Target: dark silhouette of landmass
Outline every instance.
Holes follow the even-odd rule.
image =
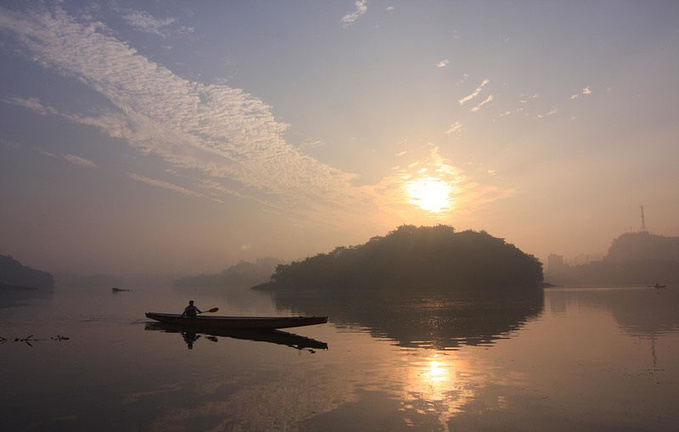
[[[34,269],[24,265],[10,256],[0,255],[0,288],[10,289],[8,288],[18,289],[25,288],[29,289],[46,288],[54,288],[54,278],[50,273]]]
[[[278,307],[289,309],[295,313],[328,315],[333,324],[366,327],[373,336],[393,339],[398,345],[417,348],[432,347],[440,349],[453,348],[463,345],[492,345],[496,339],[506,337],[543,311],[542,268],[540,261],[510,244],[485,232],[467,231],[456,233],[452,227],[440,225],[433,227],[402,226],[384,237],[375,237],[364,245],[346,248],[341,247],[328,254],[320,254],[300,262],[278,266],[270,282],[254,287],[270,292]]]
[[[679,237],[668,237],[651,234],[647,232],[624,233],[613,241],[606,256],[603,260],[575,266],[565,266],[560,270],[549,275],[549,282],[557,284],[616,285],[642,285],[651,286],[657,284],[679,284]]]
[[[523,289],[539,287],[543,281],[542,264],[538,259],[523,252],[514,246],[485,232],[464,231],[457,233],[451,226],[418,227],[404,224],[384,237],[374,237],[367,244],[351,247],[339,247],[327,254],[320,254],[302,261],[276,267],[271,281],[255,288],[264,289],[313,289],[317,291],[350,290],[374,291],[384,289],[391,292],[418,287],[418,291],[428,290],[439,291],[460,291],[469,289],[504,290],[510,287]]]
[[[204,274],[176,279],[173,284],[177,287],[191,287],[195,286],[216,287],[249,287],[269,280],[276,267],[281,261],[277,259],[269,257],[259,259],[254,263],[243,261],[226,269],[220,273],[212,274]]]
[[[56,273],[55,278],[57,287],[80,288],[110,288],[120,286],[121,282],[120,278],[115,276],[103,274],[97,274],[83,275],[68,273]]]
[[[679,262],[679,237],[668,237],[651,234],[647,232],[640,232],[636,233],[627,233],[623,234],[612,242],[605,260],[615,262],[642,261],[675,261]]]

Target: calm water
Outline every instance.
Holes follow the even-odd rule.
[[[158,330],[144,318],[144,311],[181,311],[189,297],[203,310],[218,306],[224,315],[288,315],[298,313],[277,304],[267,294],[246,290],[144,290],[116,293],[105,290],[56,289],[49,295],[21,297],[0,295],[0,404],[0,430],[167,431],[317,430],[322,431],[397,430],[611,430],[675,430],[679,420],[679,287],[663,289],[551,289],[524,305],[509,298],[497,303],[473,303],[443,297],[413,298],[371,303],[339,301],[324,305],[305,302],[305,312],[331,315],[329,325],[292,329],[296,336],[251,340],[242,336],[186,335]],[[30,344],[16,340],[30,336]]]

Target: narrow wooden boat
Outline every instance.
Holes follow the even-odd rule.
[[[313,316],[281,317],[251,317],[200,315],[194,318],[185,317],[180,314],[173,314],[148,312],[145,317],[164,323],[187,327],[213,328],[220,329],[275,329],[306,326],[327,323],[329,317]]]

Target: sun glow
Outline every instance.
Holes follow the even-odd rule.
[[[410,203],[418,206],[424,210],[434,213],[441,213],[451,209],[451,200],[450,196],[452,191],[451,185],[447,181],[432,177],[423,177],[405,183],[404,186],[408,201]]]

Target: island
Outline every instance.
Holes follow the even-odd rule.
[[[285,265],[278,265],[269,282],[256,286],[255,289],[273,290],[362,291],[380,291],[395,292],[403,290],[430,291],[445,291],[531,289],[540,288],[543,282],[542,263],[535,257],[525,253],[503,239],[494,237],[484,231],[476,232],[470,230],[459,232],[447,225],[425,226],[402,225],[384,237],[374,237],[365,244],[351,247],[339,247],[328,253],[322,253],[304,260]]]
[[[399,346],[418,348],[456,349],[461,345],[491,346],[543,312],[544,302],[542,264],[537,258],[486,232],[465,231],[457,232],[450,226],[418,227],[404,224],[384,237],[375,237],[363,245],[337,248],[331,252],[277,267],[269,282],[252,287],[270,294],[278,307],[295,313],[327,315],[335,325],[357,326],[370,332],[373,336],[392,340]]]

